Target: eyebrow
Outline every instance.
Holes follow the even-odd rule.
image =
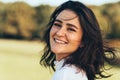
[[[63,23],[61,20],[57,19],[55,21],[62,23]]]
[[[68,26],[73,27],[77,29],[78,29],[75,25],[68,23],[67,24]]]
[[[79,29],[74,25],[69,23],[65,24],[71,27],[75,27],[73,28]],[[55,21],[62,23],[63,23],[61,20],[57,19]]]

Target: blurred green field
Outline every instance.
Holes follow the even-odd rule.
[[[37,41],[26,41],[12,40],[8,40],[0,39],[0,80],[50,80],[52,75],[52,74],[49,70],[44,68],[40,66],[39,62],[40,58],[40,52],[43,48],[44,44]],[[120,80],[120,67],[114,67],[116,68],[112,68],[108,73],[113,74],[113,76],[109,78],[105,79],[101,79],[104,80]]]

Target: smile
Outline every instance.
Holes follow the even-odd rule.
[[[54,41],[57,43],[62,44],[66,44],[68,42],[65,41],[54,38]]]

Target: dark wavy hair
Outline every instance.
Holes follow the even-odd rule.
[[[46,47],[44,49],[44,53],[41,58],[40,63],[46,67],[50,67],[54,70],[55,70],[54,65],[55,58],[55,54],[52,52],[51,51],[50,43],[49,39],[50,33],[51,28],[56,18],[61,11],[68,9],[73,11],[78,15],[80,24],[81,24],[83,31],[83,36],[82,40],[84,47],[76,49],[78,50],[76,51],[70,55],[69,56],[64,63],[65,64],[72,64],[85,71],[88,78],[88,80],[94,80],[96,78],[104,78],[109,76],[107,75],[103,75],[103,73],[105,70],[104,66],[105,62],[110,63],[114,60],[115,56],[114,49],[109,47],[105,45],[102,39],[102,37],[99,25],[94,14],[92,10],[83,4],[77,1],[68,1],[62,4],[63,5],[58,6],[51,16],[50,19],[49,23],[48,23],[46,32],[45,33],[44,38],[46,43]],[[109,54],[109,58],[108,56]]]

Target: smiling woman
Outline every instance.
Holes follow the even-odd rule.
[[[48,28],[46,32],[44,37],[46,44],[46,46],[44,50],[44,53],[41,59],[40,63],[46,67],[52,67],[53,71],[54,70],[56,69],[55,73],[52,79],[53,80],[95,80],[95,78],[105,78],[109,76],[103,75],[104,69],[104,64],[105,62],[110,63],[115,59],[114,50],[114,49],[104,45],[102,38],[98,22],[92,10],[83,4],[79,2],[75,1],[68,1],[59,6],[57,8],[51,16],[50,20],[48,24]],[[113,57],[107,57],[106,55],[106,51],[108,56],[109,55]]]
[[[69,10],[63,10],[57,17],[54,23],[53,24],[53,25],[50,32],[50,40],[51,46],[50,44],[51,50],[51,51],[55,53],[56,55],[56,60],[58,60],[58,61],[64,58],[65,57],[66,57],[77,50],[77,49],[81,44],[82,35],[83,35],[82,29],[79,23],[79,19],[75,13],[73,11]],[[65,14],[70,14],[68,15]]]

